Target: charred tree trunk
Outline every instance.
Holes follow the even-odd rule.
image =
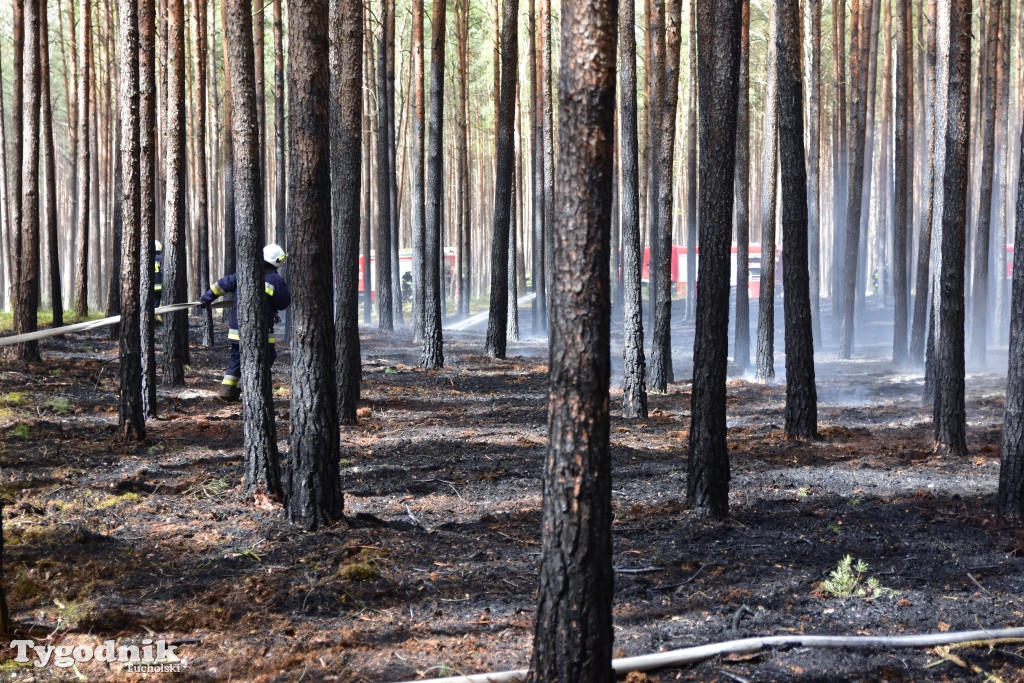
[[[119,152],[122,160],[121,195],[117,199],[122,207],[122,242],[114,247],[121,249],[121,316],[119,337],[119,435],[127,442],[141,442],[146,438],[145,411],[142,389],[142,354],[140,328],[140,309],[142,305],[140,294],[140,194],[141,184],[140,171],[139,66],[140,43],[136,0],[119,0],[119,41],[121,146]]]
[[[912,63],[907,61],[908,48],[912,30],[910,23],[909,6],[908,0],[896,0],[895,97],[894,184],[893,273],[894,315],[893,362],[900,366],[908,361],[907,334],[907,287],[906,258],[908,239],[908,219],[910,215],[908,204],[908,184],[913,182],[912,159],[908,159],[908,93],[909,77],[908,70],[912,69]]]
[[[425,236],[424,244],[425,258],[424,307],[422,312],[423,332],[420,366],[427,370],[443,367],[444,363],[441,311],[444,296],[441,279],[441,271],[444,199],[443,136],[446,3],[442,0],[434,0],[432,15],[431,67],[427,158]]]
[[[45,221],[48,249],[47,253],[52,317],[51,327],[59,327],[63,325],[63,307],[57,212],[56,166],[55,143],[53,128],[53,116],[51,98],[51,75],[49,55],[48,24],[48,11],[46,3],[42,3],[40,15],[40,54],[42,75],[41,92],[42,104],[41,121],[45,170],[44,180],[46,196]]]
[[[208,196],[206,154],[207,145],[206,132],[207,110],[206,36],[207,10],[206,0],[192,0],[194,77],[195,111],[193,123],[194,139],[194,172],[195,186],[193,190],[194,204],[192,208],[195,223],[195,232],[197,243],[196,255],[199,287],[206,287],[211,278],[209,221],[208,216]],[[210,348],[213,344],[213,317],[211,308],[206,308],[202,310],[203,320],[203,345]]]
[[[997,512],[1002,519],[1019,522],[1024,520],[1024,248],[1017,247],[1014,252],[1010,323],[1009,362],[997,505]],[[1021,159],[1019,167],[1016,209],[1015,246],[1024,245],[1024,130],[1022,130]]]
[[[778,52],[777,67],[777,96],[779,143],[779,155],[788,161],[781,169],[782,226],[785,257],[783,261],[786,368],[786,385],[785,432],[791,438],[813,439],[817,437],[817,402],[815,381],[814,352],[808,264],[808,188],[804,148],[800,0],[777,0],[778,15],[774,40]]]
[[[624,355],[622,408],[624,417],[645,419],[648,415],[645,360],[643,346],[643,320],[641,287],[642,245],[639,218],[639,156],[638,143],[635,14],[634,0],[620,0],[619,10],[620,112],[620,160],[621,174],[620,191],[623,271]]]
[[[344,504],[339,471],[339,434],[335,371],[336,367],[330,260],[321,255],[331,252],[329,140],[327,115],[329,96],[328,39],[328,9],[326,0],[312,0],[289,7],[289,135],[291,155],[289,162],[289,193],[292,199],[289,231],[295,267],[291,268],[294,296],[292,355],[291,440],[284,486],[287,518],[295,524],[311,531],[342,517]]]
[[[650,268],[659,270],[654,301],[650,385],[653,391],[665,393],[668,383],[674,381],[671,347],[672,280],[671,276],[674,194],[673,174],[681,40],[681,0],[665,0],[664,11],[665,39],[664,89],[660,122],[661,129],[659,148],[653,148],[658,157],[658,204],[656,230],[659,247],[657,262],[652,258]]]
[[[850,57],[851,98],[850,107],[850,144],[851,148],[847,192],[845,248],[843,262],[842,323],[838,354],[839,359],[848,359],[852,356],[856,299],[863,184],[867,102],[866,91],[866,65],[864,59],[868,52],[869,37],[862,29],[863,20],[861,14],[870,12],[870,6],[861,8],[861,0],[851,0]]]
[[[138,0],[139,55],[138,59],[139,77],[139,167],[140,187],[139,191],[140,255],[140,266],[140,323],[142,370],[142,390],[146,417],[155,417],[157,412],[155,335],[153,305],[157,194],[156,189],[156,141],[157,113],[155,59],[155,11],[154,0]]]
[[[470,273],[471,255],[470,184],[468,147],[469,143],[468,118],[468,0],[456,0],[456,34],[458,98],[456,109],[456,156],[458,187],[456,227],[457,237],[457,315],[463,318],[469,316],[471,287]],[[533,277],[536,283],[537,272],[534,268]]]
[[[549,390],[550,404],[542,522],[543,550],[531,680],[612,682],[612,599],[611,486],[608,397],[610,373],[608,276],[612,175],[614,146],[616,3],[606,0],[588,0],[564,4],[561,21],[562,55],[559,82],[559,176],[555,201],[560,208],[553,263]],[[506,38],[515,24],[515,0],[506,0]],[[515,63],[515,51],[504,51],[505,63]],[[579,282],[593,283],[580,289]]]
[[[936,198],[937,209],[933,228],[940,255],[936,265],[934,306],[935,330],[935,397],[933,407],[936,451],[963,456],[967,451],[966,442],[964,327],[964,273],[968,178],[971,37],[969,0],[940,0],[938,12],[938,67],[936,109],[939,113],[936,158],[936,174],[943,179],[941,193]]]
[[[666,16],[665,0],[651,0],[650,19],[648,30],[648,66],[647,73],[649,92],[647,101],[648,115],[648,203],[647,221],[649,250],[648,263],[648,303],[650,311],[650,323],[652,331],[655,325],[663,287],[661,283],[663,269],[657,266],[661,261],[662,242],[660,232],[660,190],[661,174],[660,169],[663,127],[662,122],[666,85],[665,52]],[[659,348],[659,337],[652,333],[650,360],[648,371],[649,388],[653,391],[660,391],[657,377],[665,374],[662,369],[665,348]]]
[[[777,86],[778,72],[775,66],[778,60],[776,40],[770,39],[768,47],[763,138],[761,192],[761,262],[755,375],[760,382],[769,382],[775,377],[774,362],[774,342],[775,320],[774,312],[775,288],[775,268],[779,156],[778,147],[778,105]],[[778,21],[777,4],[772,4],[769,35],[775,35]]]
[[[1002,0],[989,0],[984,4],[988,19],[987,43],[978,47],[985,51],[986,67],[982,93],[983,129],[981,143],[982,159],[980,174],[980,198],[977,206],[974,251],[973,283],[972,287],[970,364],[975,367],[984,368],[987,357],[989,262],[990,258],[991,212],[995,150],[994,146],[997,103],[996,98],[996,65],[999,54],[999,30]]]
[[[913,319],[909,352],[910,361],[919,367],[925,360],[926,333],[928,328],[929,292],[932,252],[933,209],[934,205],[935,183],[934,167],[936,143],[936,102],[937,98],[936,83],[936,0],[929,0],[928,5],[927,78],[929,95],[926,108],[927,150],[924,207],[918,244],[914,298]]]
[[[414,342],[422,342],[424,334],[425,281],[429,257],[426,251],[426,224],[424,188],[424,127],[425,123],[424,86],[424,9],[423,0],[412,0],[412,100],[413,106],[411,151],[412,161],[411,177],[412,182],[411,213],[412,247],[413,305],[412,313]]]
[[[226,85],[224,96],[225,125],[224,146],[224,204],[223,208],[224,224],[224,242],[225,246],[224,261],[224,271],[229,272],[236,272],[236,255],[235,202],[234,194],[235,180],[235,160],[233,127],[232,123],[233,105],[230,86]],[[230,44],[224,39],[224,56],[225,84],[230,83]],[[227,14],[227,2],[222,0],[222,24],[226,28],[228,23]]]
[[[686,504],[689,508],[716,518],[724,518],[728,511],[729,463],[726,441],[726,391],[727,347],[721,340],[727,339],[731,232],[736,148],[736,126],[742,9],[742,0],[698,0],[699,148],[699,222],[702,253],[698,276],[701,286],[698,294],[691,413]]]
[[[750,191],[749,187],[750,125],[749,73],[750,39],[750,0],[743,0],[742,15],[741,52],[738,81],[739,85],[737,122],[735,209],[737,254],[736,261],[737,270],[736,285],[734,361],[737,373],[744,373],[750,364],[749,240]]]
[[[403,294],[399,261],[400,225],[399,177],[396,159],[395,67],[395,0],[384,0],[385,33],[386,37],[386,83],[385,96],[387,120],[386,133],[389,159],[388,164],[389,199],[390,203],[389,217],[391,234],[390,241],[390,278],[392,293],[393,319],[395,324],[404,325],[403,302]]]
[[[25,71],[24,61],[26,20],[25,11],[25,0],[13,0],[12,9],[13,47],[12,109],[11,113],[14,153],[10,163],[11,170],[10,177],[10,235],[12,299],[12,309],[16,326],[16,330],[20,329],[19,313],[23,248],[22,243],[22,227],[25,137],[24,132],[25,123],[24,119]],[[16,353],[21,354],[25,345],[20,345]],[[31,318],[35,320],[34,310]],[[30,50],[30,60],[38,57],[33,58]]]
[[[238,268],[237,301],[241,371],[244,465],[244,495],[250,498],[263,494],[279,501],[283,491],[278,456],[270,368],[265,299],[264,266],[262,256],[263,232],[263,211],[254,69],[251,3],[247,0],[227,0],[226,42],[229,46],[229,81],[233,106],[230,123],[233,130],[235,173],[234,199]],[[312,383],[295,371],[297,381],[293,384],[292,401]],[[334,382],[328,385],[326,401],[334,396]],[[298,412],[293,404],[292,411],[293,420]]]
[[[813,337],[816,347],[820,347],[821,341],[820,303],[821,203],[821,126],[822,122],[821,105],[821,24],[822,0],[807,0],[810,16],[810,78],[807,116],[808,126],[807,167],[808,190],[808,246],[809,288]]]
[[[491,252],[491,267],[489,319],[485,347],[488,354],[498,358],[506,358],[508,303],[507,296],[508,278],[515,275],[507,272],[507,258],[514,162],[513,138],[514,132],[515,88],[518,70],[518,0],[504,0],[501,45],[500,105],[497,132],[496,155],[497,163],[494,198],[494,216]]]
[[[166,171],[164,225],[164,291],[169,294],[167,304],[186,302],[186,208],[185,204],[187,191],[186,180],[187,161],[186,156],[184,15],[183,0],[167,0],[167,51],[168,55],[166,117],[164,128],[166,134],[164,159]],[[184,369],[188,354],[188,311],[178,311],[165,315],[164,357],[162,383],[168,386],[184,386]]]
[[[401,302],[401,291],[392,289],[391,237],[390,158],[388,147],[388,126],[386,44],[386,23],[378,42],[377,95],[376,99],[378,123],[377,152],[377,203],[378,225],[376,263],[376,291],[378,306],[378,324],[381,331],[389,332],[394,330],[394,306],[391,298],[394,293]]]
[[[833,174],[833,226],[830,294],[832,313],[832,338],[837,341],[841,334],[844,281],[843,255],[846,242],[846,217],[844,201],[848,194],[848,165],[849,153],[847,100],[846,47],[846,0],[832,0],[833,30],[833,56],[835,92],[835,105],[833,109],[834,125]]]
[[[338,419],[344,424],[355,424],[360,393],[361,368],[358,323],[358,285],[362,134],[362,71],[363,21],[362,0],[330,0],[329,19],[332,37],[330,52],[330,158],[331,205],[334,240],[334,272],[338,275],[334,314],[337,364]]]
[[[26,0],[24,5],[25,59],[23,79],[24,112],[22,135],[23,156],[20,175],[21,191],[20,225],[15,237],[21,245],[14,251],[18,262],[15,296],[14,319],[16,334],[36,332],[39,297],[39,263],[40,213],[39,188],[41,79],[40,18],[42,0]],[[16,357],[24,361],[39,361],[38,341],[28,341],[17,345]]]
[[[275,194],[274,241],[287,251],[286,218],[287,214],[285,132],[285,116],[284,111],[285,101],[282,7],[282,0],[273,0],[274,80],[275,163]],[[367,274],[369,273],[369,255],[367,255]],[[369,302],[369,289],[367,284],[367,299]],[[366,280],[369,284],[368,274]]]
[[[697,251],[697,194],[698,190],[697,177],[697,55],[695,16],[696,0],[690,0],[689,50],[689,61],[688,94],[689,100],[687,130],[687,217],[686,221],[687,257],[686,303],[685,316],[688,321],[694,318],[696,306],[696,273]]]

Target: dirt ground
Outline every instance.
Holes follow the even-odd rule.
[[[193,344],[186,388],[160,391],[160,419],[149,422],[147,444],[131,448],[116,442],[117,348],[103,332],[45,341],[41,365],[0,360],[0,483],[4,498],[5,572],[17,637],[54,645],[154,639],[174,640],[188,667],[179,676],[197,680],[294,681],[298,680],[395,681],[526,667],[531,649],[539,543],[540,478],[546,437],[546,346],[539,340],[511,343],[508,361],[487,358],[475,333],[446,334],[446,368],[426,373],[415,367],[419,352],[406,335],[363,331],[364,386],[360,425],[343,429],[341,470],[348,519],[318,533],[304,533],[283,522],[281,509],[263,509],[241,499],[241,408],[214,398],[227,354],[221,329],[214,350]],[[728,405],[732,519],[725,523],[702,522],[683,508],[690,387],[685,380],[650,398],[651,418],[629,422],[618,416],[619,380],[613,382],[612,427],[616,656],[631,656],[753,635],[816,634],[895,634],[1024,626],[1024,529],[997,525],[994,515],[1005,371],[968,375],[969,458],[932,456],[930,409],[920,403],[922,376],[867,357],[881,348],[864,346],[853,361],[837,363],[827,349],[818,355],[820,441],[787,442],[781,431],[785,384],[730,379]],[[655,681],[985,680],[1024,681],[1024,644],[1006,643],[991,647],[887,651],[789,649],[715,659],[649,675]],[[18,680],[143,678],[93,662],[45,670],[12,661],[14,650],[0,647],[0,677]],[[868,563],[850,597],[831,596],[823,583],[846,555]],[[284,347],[274,371],[280,449],[287,449],[289,354]],[[682,351],[676,358],[676,378],[689,379],[689,357]]]

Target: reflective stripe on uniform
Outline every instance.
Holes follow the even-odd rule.
[[[161,272],[161,264],[158,260],[154,265],[154,272],[157,273]]]
[[[229,375],[225,375],[222,381],[223,385],[233,386],[237,386],[239,382],[240,377]]]
[[[265,293],[271,296],[273,296],[275,292],[275,288],[274,285],[265,282]]]
[[[155,284],[154,287],[155,290],[161,290],[163,289],[162,284]]]
[[[211,286],[211,291],[218,296],[224,296],[227,292],[221,288],[217,282],[214,282]]]
[[[240,341],[240,335],[238,329],[229,329],[228,334],[228,339],[232,341]],[[272,344],[276,343],[274,336],[268,336],[268,343]]]

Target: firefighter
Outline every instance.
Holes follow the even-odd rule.
[[[155,257],[153,275],[152,306],[154,309],[160,306],[162,298],[162,268],[163,262],[162,245],[159,240],[154,240]],[[156,322],[162,322],[162,316],[157,315]]]
[[[269,360],[271,367],[276,358],[274,326],[278,311],[286,309],[291,301],[291,294],[283,277],[277,273],[278,267],[287,259],[287,255],[279,245],[269,244],[263,248],[265,292],[265,309],[269,335]],[[228,337],[231,347],[231,354],[229,363],[218,392],[218,397],[230,401],[238,400],[240,396],[240,362],[237,302],[237,297],[232,305]],[[237,275],[232,274],[222,278],[212,285],[201,297],[202,307],[208,307],[217,298],[227,293],[236,291]]]

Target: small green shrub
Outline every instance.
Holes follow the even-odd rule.
[[[823,583],[822,587],[829,596],[838,598],[855,597],[889,597],[897,595],[896,591],[882,586],[877,578],[868,576],[867,573],[869,566],[864,560],[854,560],[851,555],[846,555]]]

